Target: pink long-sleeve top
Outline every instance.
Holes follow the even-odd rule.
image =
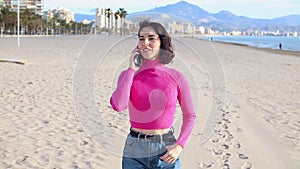
[[[136,73],[133,69],[129,68],[121,73],[118,80],[117,88],[113,93],[110,100],[113,109],[119,112],[128,108],[129,112],[131,126],[135,128],[146,129],[166,129],[172,127],[176,108],[177,100],[178,100],[182,111],[183,121],[180,133],[176,143],[184,147],[191,134],[195,122],[196,116],[188,83],[184,75],[174,69],[169,68],[161,64],[159,60],[145,60],[144,64],[140,68]]]

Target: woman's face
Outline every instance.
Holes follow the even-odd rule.
[[[144,59],[149,60],[154,60],[158,58],[159,57],[159,53],[161,42],[159,36],[154,30],[152,27],[145,27],[141,29],[139,37],[138,47]]]

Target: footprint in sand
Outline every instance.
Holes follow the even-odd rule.
[[[222,167],[222,169],[230,169],[230,168],[229,164],[224,164]]]
[[[252,164],[248,162],[246,162],[239,168],[242,169],[251,169],[252,168]]]
[[[209,163],[205,163],[202,162],[201,161],[199,165],[200,169],[205,169],[213,167],[214,162],[213,164],[213,162]]]
[[[224,162],[228,162],[230,157],[231,157],[231,154],[229,153],[227,153],[223,155],[222,158],[224,161]]]
[[[233,147],[238,149],[241,148],[241,144],[239,142],[235,142],[233,146]]]
[[[220,140],[216,138],[211,140],[214,144],[215,143],[220,142],[218,141]]]
[[[85,140],[81,141],[79,144],[82,146],[87,145],[89,142]]]
[[[235,126],[235,130],[238,132],[242,132],[243,131],[239,126]]]
[[[243,159],[244,160],[250,158],[244,154],[238,153],[237,154],[239,158],[239,159]]]
[[[222,148],[227,149],[229,149],[229,145],[225,144],[224,145],[223,143]]]
[[[218,155],[216,156],[222,155],[223,151],[221,150],[212,150],[214,155]]]
[[[25,163],[29,156],[24,156],[24,157],[16,161],[16,164],[21,165]]]

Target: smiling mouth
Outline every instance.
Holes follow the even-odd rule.
[[[149,48],[146,48],[142,50],[145,52],[151,52],[153,50]]]
[[[152,53],[152,49],[145,49],[142,51],[144,54],[148,54],[147,55]]]

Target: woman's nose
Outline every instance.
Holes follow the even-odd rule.
[[[148,38],[145,38],[145,43],[144,41],[145,45],[147,45],[149,44],[149,42]]]

